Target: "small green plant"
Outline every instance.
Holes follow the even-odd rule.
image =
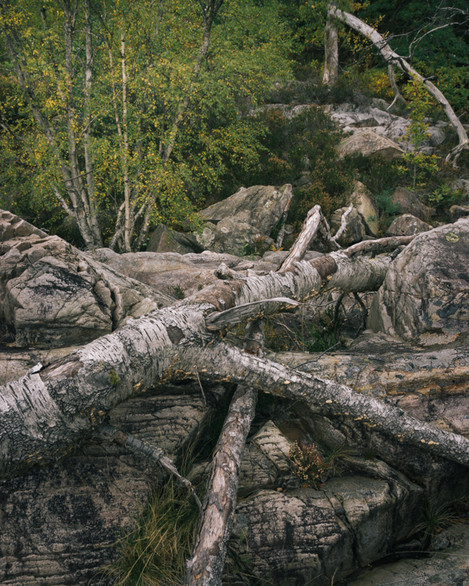
[[[420,152],[421,147],[429,137],[427,118],[431,113],[434,108],[434,103],[420,80],[414,77],[404,90],[404,95],[408,99],[410,106],[410,116],[411,122],[404,136],[409,140],[413,147],[413,151],[404,154],[402,158],[403,164],[396,164],[396,170],[402,175],[406,174],[411,176],[412,188],[419,186],[424,186],[429,178],[435,175],[439,172],[439,158],[435,155],[430,155]]]
[[[437,534],[459,520],[455,507],[456,503],[453,502],[437,506],[428,501],[424,505],[421,516],[421,521],[415,526],[415,533],[422,533],[422,544],[424,549],[430,548],[433,541]]]
[[[181,299],[181,300],[185,298],[185,292],[181,285],[177,284],[178,285],[173,286],[171,292],[172,292],[172,296],[176,299]]]
[[[109,380],[112,386],[116,386],[118,385],[120,381],[120,377],[119,376],[115,370],[111,369],[109,372],[108,377],[109,375]]]
[[[400,205],[393,202],[390,194],[389,190],[384,190],[375,196],[375,202],[378,209],[378,214],[379,228],[381,232],[384,232],[392,221],[392,218],[400,212]]]

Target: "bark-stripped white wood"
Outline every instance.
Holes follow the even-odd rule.
[[[339,67],[338,31],[337,24],[334,19],[334,18],[329,15],[328,16],[325,29],[324,54],[324,69],[322,81],[323,85],[332,86],[337,82]],[[333,6],[335,3],[331,3]]]
[[[291,299],[280,297],[281,298],[267,299],[243,305],[239,305],[233,308],[220,312],[210,314],[206,320],[206,326],[209,331],[217,331],[233,325],[245,322],[249,320],[259,319],[265,316],[295,310],[300,304],[299,302]]]
[[[326,290],[364,291],[377,289],[384,280],[391,258],[385,255],[375,259],[349,258],[346,251],[337,251],[309,262],[300,261],[293,272],[249,277],[244,280],[222,281],[170,307],[155,311],[137,320],[129,319],[125,326],[108,335],[98,339],[36,373],[0,388],[0,477],[10,475],[22,468],[41,462],[51,462],[64,455],[78,441],[102,422],[107,412],[121,402],[132,396],[137,395],[156,383],[184,377],[180,364],[189,343],[202,347],[213,339],[206,327],[205,318],[212,312],[275,297],[286,297],[297,300],[304,300]]]
[[[236,507],[241,461],[245,443],[254,418],[258,394],[257,390],[239,385],[230,404],[223,428],[219,437],[212,462],[212,468],[204,501],[203,511],[192,556],[187,563],[184,581],[185,586],[221,586],[228,542],[231,534]],[[256,355],[263,355],[265,339],[265,319],[258,319],[248,323],[245,330],[244,349]]]
[[[437,101],[442,106],[449,121],[458,135],[459,143],[448,155],[446,161],[454,161],[458,157],[462,150],[469,148],[469,141],[467,133],[464,127],[448,101],[444,95],[429,79],[425,78],[420,74],[402,57],[393,51],[386,40],[373,28],[355,16],[342,10],[331,4],[328,10],[328,14],[331,18],[335,18],[346,24],[370,40],[388,63],[396,65],[400,70],[421,82],[426,89]]]
[[[227,545],[231,533],[236,505],[241,459],[246,439],[254,417],[257,398],[257,390],[239,385],[230,405],[228,414],[213,457],[211,474],[203,507],[203,514],[196,541],[192,558],[187,562],[184,584],[188,586],[221,586],[221,578],[225,561]]]
[[[293,270],[296,262],[302,259],[312,241],[320,234],[329,250],[336,250],[342,248],[337,243],[335,239],[331,237],[329,225],[322,212],[320,205],[316,205],[310,209],[304,222],[302,228],[289,253],[282,263],[278,270],[279,273],[284,273]]]

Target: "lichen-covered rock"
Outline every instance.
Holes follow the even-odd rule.
[[[191,234],[187,234],[173,230],[162,224],[159,224],[151,234],[146,250],[150,252],[164,253],[165,252],[176,252],[182,254],[193,252],[199,252],[202,250],[195,237]]]
[[[461,344],[469,337],[469,218],[462,218],[453,224],[445,225],[417,236],[393,262],[373,304],[369,323],[373,330],[399,336],[406,340],[425,346],[429,346],[453,343]]]
[[[390,196],[391,201],[400,213],[413,215],[426,222],[429,222],[434,213],[434,210],[422,203],[415,191],[410,190],[399,186]]]
[[[96,261],[56,236],[49,236],[4,210],[0,214],[0,233],[3,239],[0,243],[0,318],[15,334],[16,346],[56,347],[84,343],[113,330],[128,316],[137,317],[157,308],[170,303],[170,299],[142,283],[129,279]]]
[[[318,355],[296,352],[275,353],[272,357],[275,361],[296,368],[302,365],[301,369],[320,377],[332,379],[342,384],[348,385],[358,392],[373,395],[399,407],[417,419],[430,423],[443,429],[469,437],[469,395],[467,383],[469,379],[469,350],[467,346],[453,348],[429,349],[415,348],[397,338],[393,338],[384,334],[374,334],[367,330],[346,349]]]
[[[394,219],[393,221],[386,231],[386,236],[408,236],[431,230],[433,227],[411,214],[404,214]]]
[[[418,518],[418,506],[422,498],[422,489],[402,478],[398,480],[387,480],[371,478],[364,476],[347,476],[328,480],[319,490],[304,488],[288,491],[262,490],[238,503],[234,529],[234,544],[240,554],[251,557],[251,572],[268,583],[291,585],[310,583],[327,584],[331,579],[345,576],[357,568],[368,564],[389,552],[395,539],[402,538]],[[226,583],[230,584],[228,574]]]
[[[456,524],[439,535],[439,540],[443,543],[444,550],[430,552],[425,558],[403,559],[377,567],[364,570],[347,585],[352,586],[376,586],[396,584],[412,584],[412,586],[428,586],[429,584],[454,586],[458,585],[463,586],[467,583],[469,575],[469,524]]]
[[[368,230],[371,235],[377,236],[379,231],[379,212],[371,196],[369,191],[364,184],[358,181],[354,181],[354,189],[350,197],[351,202],[362,217],[366,224]]]

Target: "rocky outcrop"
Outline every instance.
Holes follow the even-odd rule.
[[[364,184],[358,181],[355,181],[353,191],[349,199],[360,214],[365,222],[368,233],[374,236],[377,236],[379,232],[379,212],[374,201],[373,200],[369,191]]]
[[[343,247],[347,247],[364,239],[366,235],[366,226],[360,213],[354,208],[353,208],[347,212],[347,207],[336,209],[331,216],[331,228],[337,233],[341,226],[343,215],[346,213],[345,219],[346,225],[345,229],[337,239],[338,243]]]
[[[391,201],[400,213],[413,215],[425,222],[429,222],[434,212],[434,210],[422,203],[416,192],[406,188],[398,187],[390,196]]]
[[[467,391],[467,380],[469,380],[469,349],[465,347],[434,349],[430,350],[416,348],[401,340],[384,334],[377,334],[367,331],[354,341],[344,350],[318,355],[295,352],[277,353],[271,357],[278,362],[326,378],[333,378],[339,382],[350,385],[358,392],[371,394],[399,407],[418,419],[456,433],[469,437],[469,395]]]
[[[217,252],[234,254],[240,256],[248,254],[265,252],[273,242],[271,237],[275,228],[279,226],[290,203],[292,195],[292,186],[288,184],[278,188],[271,186],[255,186],[241,189],[230,197],[205,209],[200,212],[201,217],[206,221],[202,233],[196,236],[198,241],[204,248]]]
[[[0,583],[12,586],[34,586],[38,584],[75,585],[114,583],[101,569],[114,559],[120,538],[133,528],[156,482],[163,480],[161,470],[118,446],[91,440],[76,450],[73,455],[52,467],[36,469],[19,477],[0,482]],[[171,386],[167,385],[161,393],[129,401],[121,405],[111,413],[110,420],[112,424],[163,450],[172,458],[179,454],[183,445],[200,427],[212,410],[205,405],[198,385]]]
[[[370,317],[370,326],[376,331],[380,331],[399,336],[406,340],[425,346],[429,346],[454,343],[462,344],[469,336],[469,273],[467,269],[469,265],[469,218],[463,218],[454,223],[420,234],[393,262],[375,299]]]
[[[0,318],[14,334],[16,346],[62,346],[85,343],[118,327],[127,316],[137,317],[171,302],[170,298],[143,284],[125,277],[88,256],[56,236],[49,236],[6,211],[0,211],[0,233],[2,237],[0,244]]]

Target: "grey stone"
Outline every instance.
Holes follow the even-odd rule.
[[[398,211],[403,214],[411,214],[416,217],[425,222],[429,222],[431,218],[434,214],[434,210],[421,202],[417,193],[416,192],[403,187],[398,187],[390,196],[391,202],[398,207]]]
[[[344,139],[340,142],[337,150],[339,157],[344,157],[347,155],[360,154],[364,156],[368,156],[379,155],[388,161],[401,157],[404,151],[397,143],[383,136],[380,136],[375,132],[371,130],[358,131],[351,136]]]
[[[19,346],[35,345],[39,347],[62,346],[84,343],[115,329],[128,317],[138,317],[151,310],[172,303],[170,298],[149,287],[125,277],[93,259],[56,236],[49,236],[17,218],[9,212],[2,212],[0,216],[0,231],[7,240],[0,241],[0,318],[7,326],[15,331],[15,343]]]
[[[162,224],[159,224],[151,234],[147,247],[147,252],[176,252],[182,254],[193,252],[201,252],[201,248],[193,234],[186,234],[173,230]]]
[[[439,345],[453,343],[463,344],[469,334],[469,273],[467,269],[469,265],[469,218],[463,218],[455,222],[418,235],[393,262],[375,299],[370,316],[370,326],[376,331],[382,331],[425,346]]]
[[[255,186],[241,189],[230,197],[205,209],[200,212],[201,217],[207,221],[201,234],[196,235],[198,242],[205,248],[218,252],[235,254],[239,256],[251,251],[258,251],[262,254],[273,243],[271,236],[274,229],[282,219],[284,211],[292,195],[292,186],[288,184],[278,188],[271,186]]]
[[[395,218],[386,231],[386,235],[391,236],[409,236],[430,230],[433,228],[429,224],[410,214],[405,214]]]
[[[361,241],[366,235],[366,226],[360,213],[354,208],[353,208],[346,218],[346,229],[339,238],[338,242],[341,246],[346,247]],[[348,209],[345,207],[335,210],[331,216],[331,227],[336,232],[340,228],[342,215]]]

